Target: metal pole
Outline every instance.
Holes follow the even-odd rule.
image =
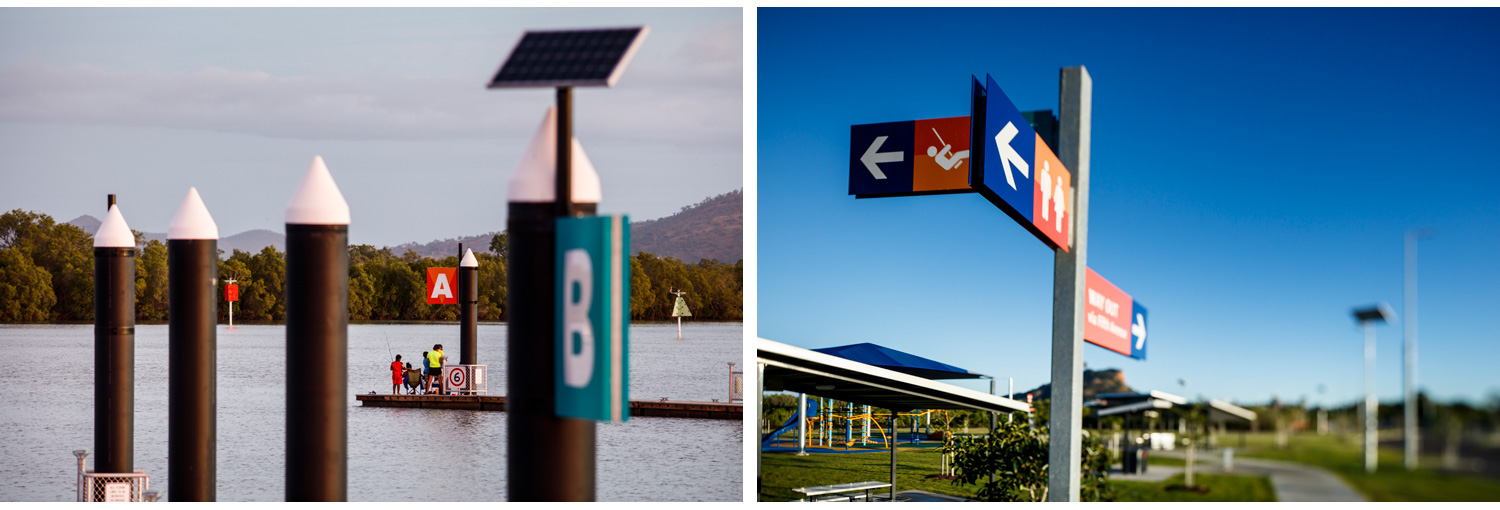
[[[556,284],[554,265],[557,217],[574,213],[593,214],[598,204],[571,204],[570,123],[571,97],[568,87],[558,87],[557,148],[556,185],[552,201],[509,201],[507,227],[510,234],[507,259],[513,265],[508,277],[507,319],[507,498],[512,501],[593,501],[595,497],[595,421],[563,418],[555,415],[554,362]]]
[[[1365,334],[1365,357],[1364,384],[1365,388],[1364,411],[1364,438],[1363,442],[1365,470],[1369,473],[1374,473],[1377,467],[1376,420],[1377,400],[1375,394],[1375,335],[1370,321],[1364,321],[1363,326]]]
[[[805,393],[799,393],[798,399],[799,405],[797,416],[798,422],[798,427],[797,431],[798,443],[797,456],[804,456],[808,455],[806,451],[807,435],[807,399]]]
[[[1419,230],[1407,230],[1405,238],[1405,286],[1403,310],[1405,316],[1404,323],[1404,407],[1403,430],[1404,462],[1407,470],[1417,469],[1420,439],[1418,428],[1417,396],[1417,245]]]
[[[477,323],[478,303],[477,260],[470,249],[463,256],[458,269],[457,290],[459,304],[460,326],[460,364],[467,365],[477,365]]]
[[[190,188],[187,198],[173,219],[168,233],[169,351],[168,479],[172,482],[171,501],[216,502],[216,352],[217,228],[195,189]]]
[[[1082,388],[1083,317],[1085,293],[1087,244],[1092,81],[1085,67],[1067,67],[1060,70],[1059,141],[1058,159],[1073,173],[1071,232],[1073,237],[1070,251],[1055,250],[1052,364],[1051,370],[1052,398],[1049,425],[1050,436],[1049,449],[1048,501],[1080,501]]]
[[[762,461],[764,446],[760,439],[760,432],[762,428],[765,412],[763,408],[765,387],[764,375],[765,369],[765,363],[757,362],[757,372],[756,376],[757,388],[756,398],[752,409],[755,414],[754,421],[756,433],[757,489],[757,499],[758,501],[763,487],[763,472]]]
[[[575,212],[572,205],[571,146],[572,104],[571,87],[557,87],[556,94],[557,113],[556,176],[555,198],[556,210],[555,215],[559,217],[572,216]]]
[[[286,359],[291,361],[294,375],[287,383],[285,497],[287,501],[347,501],[348,320],[348,245],[349,209],[321,158],[317,156],[287,210],[285,289]]]
[[[117,206],[112,204],[95,237],[94,251],[95,263],[94,315],[95,319],[95,389],[95,473],[133,473],[134,361],[135,279],[135,240]]]
[[[898,411],[894,408],[890,408],[889,430],[891,431],[891,440],[889,441],[891,452],[890,475],[891,479],[890,490],[890,497],[889,501],[896,502],[897,468],[897,444],[896,437],[897,417]]]

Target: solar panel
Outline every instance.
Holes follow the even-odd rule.
[[[489,84],[488,88],[553,87],[572,86],[612,86],[650,29],[643,26],[627,28],[544,31],[527,31]]]

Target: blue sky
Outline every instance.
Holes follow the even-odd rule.
[[[138,230],[163,233],[190,185],[197,187],[225,237],[251,229],[283,230],[285,207],[314,155],[322,155],[352,208],[351,243],[382,246],[503,230],[509,179],[554,97],[551,89],[485,90],[485,86],[525,30],[648,25],[651,32],[615,87],[575,90],[575,135],[600,173],[604,193],[599,212],[630,214],[633,219],[658,218],[705,198],[743,187],[743,55],[741,9],[521,9],[517,8],[417,9],[248,8],[200,9],[5,8],[0,17],[0,210],[27,209],[66,221],[83,214],[102,216],[105,194],[117,193],[128,224]]]
[[[1420,386],[1439,398],[1481,400],[1500,393],[1500,335],[1491,315],[1500,307],[1500,169],[1495,158],[1500,99],[1493,91],[1500,73],[1500,10],[1485,9],[994,9],[763,9],[758,12],[758,336],[807,348],[871,341],[1015,382],[1018,392],[1045,383],[1049,378],[1053,253],[978,194],[867,199],[848,196],[850,125],[968,115],[970,77],[991,74],[1020,110],[1057,109],[1059,68],[1084,64],[1094,80],[1088,265],[1150,309],[1148,360],[1139,362],[1089,344],[1084,355],[1089,368],[1122,368],[1132,388],[1257,403],[1272,397],[1345,405],[1361,392],[1363,339],[1350,314],[1352,307],[1387,300],[1402,318],[1403,231],[1430,225],[1437,236],[1419,244]],[[1378,327],[1378,395],[1387,402],[1401,395],[1401,324]]]

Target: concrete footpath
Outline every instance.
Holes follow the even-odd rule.
[[[1284,502],[1365,502],[1365,498],[1336,475],[1324,469],[1297,463],[1234,456],[1230,474],[1269,476],[1278,500]],[[1195,473],[1219,474],[1226,473],[1222,466],[1222,452],[1198,452]],[[1168,466],[1149,466],[1147,475],[1130,478],[1125,475],[1110,474],[1112,479],[1128,480],[1159,481],[1181,472],[1184,467]],[[1186,459],[1185,450],[1171,451],[1152,451],[1149,455],[1167,458]]]

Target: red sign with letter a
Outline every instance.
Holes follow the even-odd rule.
[[[428,304],[457,304],[456,278],[457,268],[447,267],[428,267],[427,272],[427,283],[426,288]]]
[[[238,289],[237,284],[225,284],[225,301],[231,302],[238,301]]]

